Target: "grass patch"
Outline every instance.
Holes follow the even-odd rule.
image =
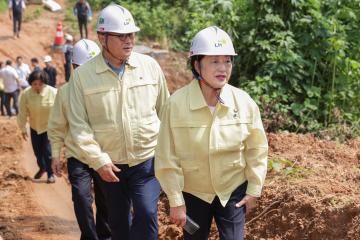
[[[22,21],[26,22],[29,22],[35,20],[39,18],[43,12],[44,9],[41,7],[37,7],[35,8],[31,8],[26,10],[25,13],[24,20]]]
[[[73,7],[75,3],[74,1],[68,1],[66,4],[64,20],[63,19],[64,23],[65,31],[66,32],[74,36],[75,34],[79,32],[79,29],[77,19],[73,14]]]
[[[8,1],[4,0],[0,0],[0,13],[3,13],[7,11],[8,7]]]
[[[295,162],[287,159],[269,159],[268,164],[268,172],[272,172],[283,177],[291,179],[300,179],[308,177],[311,173],[311,170],[299,165],[295,160]]]

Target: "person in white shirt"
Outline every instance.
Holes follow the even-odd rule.
[[[11,118],[12,114],[10,103],[12,98],[13,102],[13,106],[16,112],[17,115],[19,111],[18,108],[18,100],[19,94],[18,90],[20,87],[20,82],[19,77],[15,69],[11,66],[12,64],[11,60],[7,60],[5,68],[1,69],[0,76],[3,80],[4,87],[5,105],[7,113],[7,115]]]
[[[29,85],[28,80],[27,82],[28,77],[31,72],[28,64],[23,63],[23,59],[22,56],[18,56],[16,59],[16,64],[17,62],[16,69],[16,70],[19,76],[20,84],[21,88],[24,89],[28,87]]]
[[[5,116],[5,112],[4,108],[5,110],[4,99],[4,87],[3,80],[1,76],[1,70],[3,67],[4,62],[2,61],[0,61],[0,111],[2,116]]]

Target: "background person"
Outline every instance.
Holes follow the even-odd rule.
[[[61,151],[64,146],[66,148],[66,152],[68,175],[72,190],[72,196],[76,218],[81,232],[81,239],[107,240],[111,239],[110,229],[107,223],[108,218],[104,196],[99,185],[100,178],[82,156],[81,151],[76,145],[69,132],[68,116],[69,106],[69,84],[65,83],[58,91],[52,111],[51,109],[48,125],[48,134],[52,149],[52,169],[56,176],[62,177]],[[83,39],[76,43],[73,50],[73,65],[74,69],[83,64],[95,56],[100,53],[100,49],[96,43],[90,40]],[[96,220],[95,222],[92,205],[93,203],[92,186],[93,182],[94,187],[96,210]]]
[[[32,72],[36,71],[40,71],[42,70],[39,64],[39,60],[35,57],[31,58],[31,60]]]
[[[25,2],[24,0],[9,0],[9,5],[8,3],[9,9],[9,18],[13,20],[13,24],[14,40],[16,37],[20,38],[20,34],[22,19],[23,14],[26,7]]]
[[[66,41],[63,49],[64,55],[64,63],[65,77],[65,81],[68,82],[70,78],[71,72],[72,63],[73,49],[73,38],[71,35],[67,34],[66,33],[65,38]]]
[[[17,118],[17,122],[25,141],[28,137],[26,126],[27,121],[30,126],[31,139],[33,150],[36,157],[39,169],[37,173],[35,174],[34,179],[40,179],[45,172],[47,172],[47,183],[54,183],[55,179],[51,167],[51,147],[48,139],[47,132],[48,119],[50,111],[54,103],[57,90],[51,86],[47,85],[48,77],[47,73],[41,70],[32,72],[29,77],[29,83],[31,87],[24,90],[20,98],[20,110]]]
[[[47,55],[44,58],[45,68],[43,70],[47,73],[49,77],[48,79],[49,79],[47,84],[55,88],[57,83],[56,76],[57,78],[57,72],[56,68],[52,65],[52,60],[51,56]]]
[[[78,20],[80,34],[82,39],[84,38],[83,29],[85,32],[85,38],[88,39],[88,29],[87,24],[90,17],[91,19],[92,13],[91,8],[88,2],[84,0],[78,0],[75,5],[73,9],[74,16],[76,16]]]
[[[1,75],[1,70],[3,67],[3,63],[4,65],[3,61],[0,61],[0,111],[2,116],[5,116],[5,112],[4,95],[4,86],[3,79]]]
[[[20,82],[19,77],[16,71],[12,66],[12,64],[11,60],[7,60],[6,62],[6,66],[2,69],[1,70],[0,74],[3,80],[4,88],[4,102],[8,116],[11,117],[13,114],[11,106],[11,99],[13,102],[13,107],[17,115],[19,111],[18,105],[18,101],[19,93],[18,89],[20,88]]]
[[[179,226],[184,226],[186,222],[186,214],[198,224],[201,228],[191,235],[184,231],[184,240],[207,240],[213,218],[215,218],[221,240],[239,240],[244,238],[245,208],[248,213],[256,204],[256,198],[260,196],[267,169],[267,158],[268,146],[258,107],[248,94],[239,89],[227,84],[232,72],[232,60],[236,54],[231,40],[227,33],[217,27],[209,27],[198,32],[192,41],[190,52],[190,60],[195,79],[188,85],[174,93],[164,107],[161,118],[161,125],[155,157],[155,171],[163,189],[169,199],[171,220]]]
[[[19,76],[21,89],[24,89],[28,87],[29,85],[28,80],[27,82],[28,77],[31,72],[28,64],[24,63],[23,64],[23,60],[22,56],[18,56],[16,59],[16,68],[15,68]]]

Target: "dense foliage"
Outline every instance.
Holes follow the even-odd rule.
[[[129,1],[118,2],[130,9],[141,28],[140,37],[158,41],[164,46],[177,50],[188,50],[191,39],[198,30],[211,25],[217,25],[229,32],[233,39],[238,54],[231,83],[244,89],[257,101],[261,108],[265,118],[269,120],[267,126],[269,130],[285,129],[300,132],[311,131],[333,126],[345,126],[352,128],[350,131],[359,133],[360,111],[360,0],[205,0],[201,1],[191,0],[155,0]],[[103,8],[110,0],[92,0],[94,5]]]

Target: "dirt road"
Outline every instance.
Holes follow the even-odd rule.
[[[56,238],[57,239],[72,240],[79,239],[80,234],[76,222],[71,199],[71,192],[68,184],[64,178],[57,178],[56,184],[46,184],[46,175],[39,181],[28,181],[28,186],[30,189],[30,196],[34,201],[36,205],[40,207],[41,214],[46,220],[46,225],[48,225],[52,228],[48,235],[55,234]],[[30,141],[23,142],[23,150],[21,156],[20,163],[27,175],[32,176],[38,169],[35,156],[34,156]]]

